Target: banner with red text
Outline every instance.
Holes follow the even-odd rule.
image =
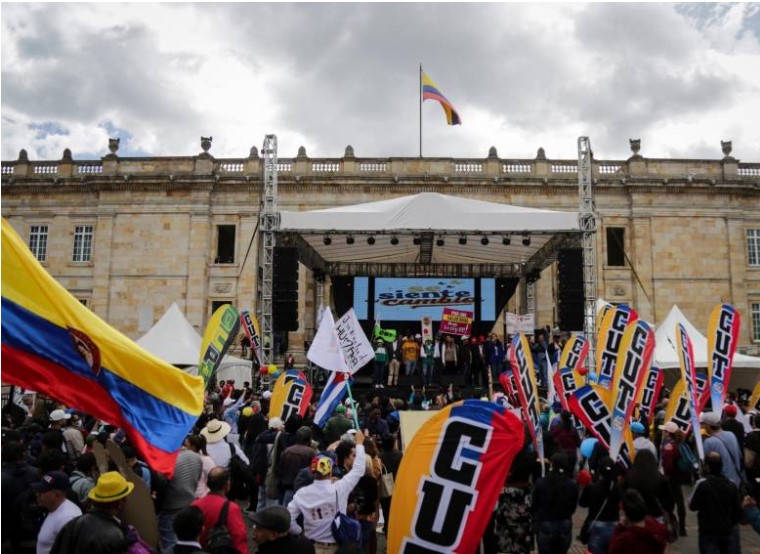
[[[443,308],[442,313],[441,323],[439,328],[439,332],[453,335],[464,336],[470,336],[473,318],[473,312],[470,311],[458,310],[451,308]]]
[[[739,339],[740,315],[736,309],[727,304],[722,304],[715,307],[711,314],[708,326],[707,343],[708,348],[707,355],[707,364],[712,411],[721,411],[729,385],[729,381],[733,364],[733,359]]]

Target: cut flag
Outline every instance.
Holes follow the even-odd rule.
[[[426,73],[422,72],[422,97],[423,101],[428,100],[433,100],[440,103],[445,113],[448,125],[461,125],[461,119],[458,113],[451,103],[443,94]]]
[[[186,373],[157,358],[114,329],[85,307],[45,271],[9,223],[2,218],[2,363],[5,382],[42,392],[71,407],[79,409],[122,429],[141,456],[153,470],[169,475],[173,473],[177,453],[184,439],[202,411],[204,391],[203,379]]]

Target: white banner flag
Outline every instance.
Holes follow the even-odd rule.
[[[326,370],[341,372],[350,372],[344,360],[340,349],[335,331],[334,319],[329,307],[320,308],[322,315],[317,333],[311,345],[307,354],[307,358],[316,365]]]
[[[337,321],[334,328],[339,348],[341,349],[349,371],[353,374],[374,358],[374,352],[370,343],[361,327],[352,307],[348,312]]]

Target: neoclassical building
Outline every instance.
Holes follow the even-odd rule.
[[[118,157],[118,139],[110,140],[111,153],[98,160],[76,160],[67,149],[60,160],[29,160],[23,149],[16,161],[2,161],[2,214],[20,234],[47,270],[88,307],[126,335],[138,339],[175,301],[200,333],[215,307],[224,302],[254,309],[261,290],[257,227],[262,199],[262,159],[254,146],[246,159],[216,159],[210,152],[211,140],[202,140],[202,152],[193,156],[126,158]],[[596,252],[598,280],[597,295],[609,301],[631,303],[645,320],[659,323],[675,303],[704,334],[711,308],[721,300],[735,305],[743,316],[740,351],[760,354],[760,162],[745,163],[731,157],[731,143],[721,143],[722,155],[712,159],[652,159],[639,154],[639,141],[631,141],[632,156],[625,160],[593,160],[597,218]],[[311,159],[302,147],[295,158],[278,158],[278,201],[280,210],[299,211],[335,207],[428,192],[528,207],[567,211],[578,211],[578,162],[548,158],[540,148],[535,159],[501,158],[493,147],[485,158],[361,158],[348,146],[344,158]],[[537,325],[557,325],[557,264],[546,268],[528,296],[518,293],[508,302],[510,312],[535,311]],[[299,328],[288,336],[295,352],[315,334],[317,298],[316,276],[302,265],[299,272]],[[502,317],[494,326],[501,333]]]

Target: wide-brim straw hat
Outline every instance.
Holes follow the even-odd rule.
[[[201,435],[205,437],[208,444],[210,444],[218,442],[224,439],[231,431],[231,426],[224,421],[216,420],[211,420],[201,431]]]
[[[127,480],[119,473],[115,471],[103,473],[99,478],[95,486],[89,491],[88,498],[93,501],[100,503],[108,503],[120,500],[128,496],[133,490],[135,485]]]

